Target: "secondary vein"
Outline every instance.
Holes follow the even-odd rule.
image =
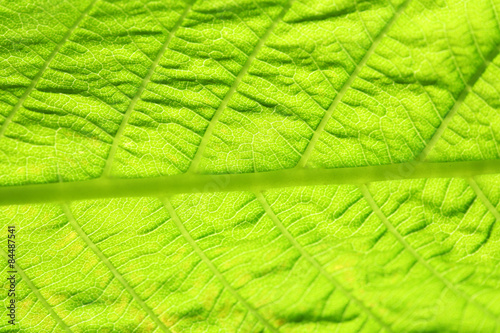
[[[150,81],[153,74],[161,59],[165,53],[172,38],[181,25],[190,10],[191,10],[192,4],[188,4],[182,14],[173,27],[149,69],[138,90],[129,104],[112,144],[105,166],[102,173],[102,177],[109,177],[116,152],[122,135],[136,104],[140,98],[147,85]]]
[[[477,183],[474,179],[475,178],[471,177],[467,179],[469,184],[476,194],[494,217],[495,217],[496,220],[500,222],[500,213],[486,196]]]
[[[113,275],[122,285],[149,316],[162,331],[166,333],[172,333],[158,317],[153,311],[139,296],[118,271],[106,256],[102,252],[83,230],[74,217],[69,207],[66,203],[62,203],[61,207],[70,224],[76,232],[80,237],[86,244],[97,256],[107,267]]]
[[[278,330],[273,326],[258,312],[256,308],[246,301],[230,284],[198,245],[189,233],[175,211],[169,200],[163,197],[162,201],[169,214],[182,235],[202,260],[230,293],[271,332],[278,333]]]
[[[91,9],[95,4],[99,0],[94,0],[89,4],[72,26],[58,43],[38,72],[33,79],[28,87],[8,115],[0,128],[0,138],[5,132],[7,127],[10,123],[17,112],[22,106],[24,102],[28,96],[34,89],[39,80],[51,62],[55,57],[60,50],[63,45],[67,42],[72,34],[77,28],[83,19],[87,16]]]
[[[239,84],[248,71],[253,61],[262,47],[263,47],[266,41],[274,29],[291,7],[294,0],[289,0],[280,13],[274,20],[263,36],[260,39],[238,74],[236,78],[216,111],[209,124],[198,147],[197,151],[188,170],[189,174],[196,172],[207,145],[212,136],[212,133],[223,111],[226,107],[229,101],[236,91]]]
[[[425,147],[416,159],[418,161],[424,161],[433,148],[441,137],[448,125],[471,91],[473,87],[485,72],[489,64],[496,58],[500,51],[500,47],[496,46],[486,57],[482,63],[477,69],[476,71],[466,83],[464,88],[461,92],[459,96],[452,107],[443,120],[440,125],[437,129],[434,134]]]
[[[357,65],[355,69],[344,84],[325,113],[320,123],[316,129],[310,141],[296,167],[305,167],[310,156],[317,142],[318,141],[334,111],[354,81],[358,76],[361,70],[367,62],[378,46],[383,38],[400,16],[412,0],[406,0],[397,10],[385,26],[379,33],[362,59]]]
[[[330,283],[340,290],[357,305],[357,306],[371,317],[382,327],[388,332],[392,332],[391,328],[384,322],[369,308],[357,298],[336,279],[324,269],[322,265],[304,248],[299,243],[281,222],[272,209],[263,195],[258,191],[255,195],[267,214],[280,231],[296,249],[300,252],[301,256],[311,263],[311,265],[317,269]]]
[[[52,307],[43,296],[40,291],[26,274],[24,270],[15,262],[15,266],[17,271],[23,280],[33,292],[34,294],[44,307],[54,319],[63,330],[67,332],[72,333],[72,331],[62,319],[54,310]],[[6,259],[9,259],[7,254],[4,250],[0,250],[0,254]]]
[[[433,275],[444,284],[447,288],[458,296],[464,299],[468,303],[472,304],[489,316],[493,318],[498,326],[500,322],[500,318],[499,318],[487,308],[475,300],[469,295],[456,288],[450,281],[443,276],[420,255],[406,240],[397,230],[384,214],[381,209],[375,201],[365,184],[358,186],[361,192],[373,211],[392,235],[396,238],[398,242],[402,244],[406,251],[407,251],[423,266]]]

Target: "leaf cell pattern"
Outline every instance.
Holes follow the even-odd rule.
[[[18,332],[500,332],[500,219],[499,90],[500,3],[496,0],[216,0],[212,1],[134,0],[44,0],[35,2],[22,0],[0,4],[0,233],[6,238],[7,225],[17,225]],[[14,331],[7,323],[0,321],[0,332]],[[4,277],[8,270],[5,259],[0,266]]]

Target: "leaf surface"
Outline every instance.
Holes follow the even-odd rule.
[[[17,325],[12,327],[5,319],[0,325],[3,332],[500,332],[499,273],[500,220],[499,1],[353,0],[222,0],[213,1],[125,0],[62,1],[6,2],[0,6],[0,229],[5,240],[8,225],[16,225],[17,259]],[[7,247],[2,247],[2,275],[8,276]]]

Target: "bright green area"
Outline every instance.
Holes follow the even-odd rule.
[[[372,183],[368,187],[349,185],[312,186],[267,191],[264,195],[245,192],[176,195],[168,199],[113,199],[75,202],[69,205],[52,204],[2,207],[2,231],[13,219],[19,227],[20,262],[30,283],[45,301],[44,308],[37,297],[21,283],[23,318],[20,324],[25,330],[36,331],[39,324],[36,318],[44,318],[47,331],[60,331],[60,326],[50,325],[52,318],[61,320],[74,332],[84,332],[102,329],[149,332],[155,327],[160,331],[239,331],[243,332],[272,331],[294,332],[315,331],[377,332],[381,330],[397,332],[448,331],[497,332],[500,308],[494,300],[498,298],[498,249],[500,230],[495,222],[499,211],[491,211],[483,200],[492,195],[488,191],[477,193],[467,181],[460,179],[423,179]],[[157,328],[160,321],[165,328]]]
[[[8,225],[17,225],[17,326],[11,327],[3,315],[0,332],[319,332],[500,332],[500,103],[500,0],[208,0],[190,1],[160,0],[19,0],[0,4],[0,238],[6,240]],[[2,240],[0,274],[7,288],[6,246]],[[10,302],[3,293],[1,304]]]

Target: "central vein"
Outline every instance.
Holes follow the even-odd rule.
[[[491,174],[500,173],[500,160],[484,160],[482,161],[450,162],[446,163],[406,163],[375,166],[331,169],[289,169],[265,172],[241,174],[208,175],[188,173],[163,177],[136,179],[108,179],[104,178],[74,182],[0,187],[0,205],[4,205],[71,201],[78,200],[123,197],[155,197],[186,193],[227,192],[232,191],[261,191],[275,188],[338,184],[363,184],[371,182],[421,178],[451,178],[455,177],[466,178],[484,174]]]

